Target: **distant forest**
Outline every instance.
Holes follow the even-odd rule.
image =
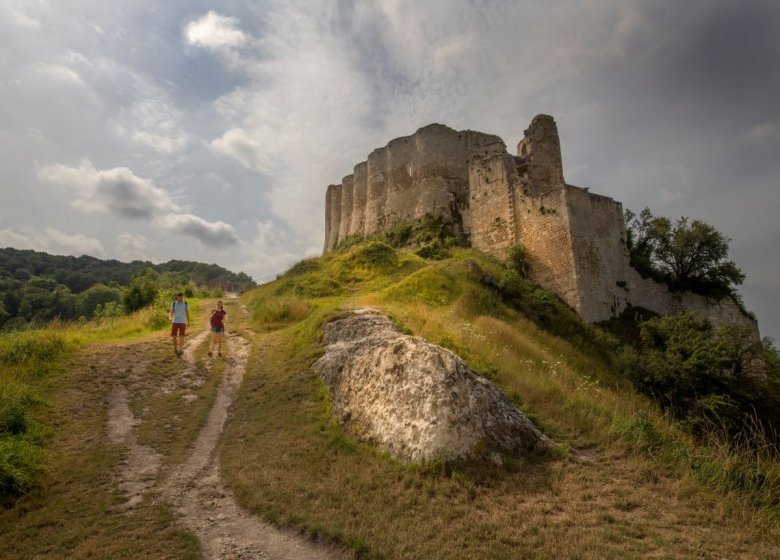
[[[115,260],[103,260],[88,256],[59,256],[31,250],[0,248],[0,328],[20,328],[29,323],[39,323],[58,318],[67,320],[132,311],[139,306],[139,292],[149,295],[175,290],[185,291],[189,295],[211,295],[225,291],[240,292],[255,286],[255,281],[243,272],[236,274],[214,264],[175,260],[160,264],[143,261],[122,262]],[[143,305],[151,303],[147,298],[141,298]]]

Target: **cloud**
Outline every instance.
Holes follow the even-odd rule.
[[[181,122],[183,118],[181,112],[165,98],[163,93],[147,86],[145,92],[137,98],[127,107],[120,110],[119,115],[114,125],[114,130],[119,136],[128,138],[135,142],[146,146],[161,154],[168,155],[181,152],[187,145],[190,137],[182,130]]]
[[[260,143],[247,136],[246,132],[242,129],[234,128],[224,133],[223,136],[212,141],[210,145],[215,152],[234,158],[242,164],[245,168],[262,173],[268,173],[268,164],[267,160],[263,155]]]
[[[48,227],[41,231],[31,229],[18,233],[9,228],[0,230],[0,247],[13,247],[19,249],[29,249],[56,254],[72,255],[76,256],[85,255],[102,256],[104,252],[103,246],[98,239],[79,234],[70,235],[52,227]]]
[[[118,235],[116,249],[121,259],[128,261],[137,260],[149,260],[148,253],[149,241],[146,237],[142,235],[126,232]]]
[[[205,16],[190,22],[185,26],[184,33],[188,44],[200,46],[215,51],[224,51],[239,47],[248,42],[248,35],[235,27],[240,21],[236,18],[224,16],[210,10]]]
[[[301,254],[290,251],[286,248],[289,244],[289,236],[287,231],[267,219],[257,224],[255,238],[246,246],[247,261],[243,269],[254,278],[258,280],[286,271],[291,265],[301,258]]]
[[[153,226],[164,231],[181,234],[193,237],[210,247],[222,247],[240,243],[240,239],[232,226],[221,221],[211,222],[193,214],[182,213],[165,190],[157,187],[149,180],[136,176],[129,168],[121,167],[101,171],[96,169],[89,161],[83,161],[78,168],[59,164],[44,167],[39,172],[39,177],[45,181],[70,187],[76,190],[80,195],[71,205],[83,211],[108,213],[126,218],[150,221]],[[139,240],[120,236],[120,247],[137,250]]]
[[[775,122],[765,122],[756,125],[750,128],[743,133],[743,137],[747,142],[755,144],[765,144],[777,138],[780,134],[780,128]]]
[[[43,181],[67,186],[76,190],[80,196],[71,204],[76,208],[87,211],[106,212],[133,219],[149,219],[156,215],[172,212],[177,208],[167,193],[154,185],[151,181],[138,177],[128,168],[120,167],[99,171],[88,161],[83,161],[78,168],[59,164],[43,167],[39,172],[39,176]]]
[[[83,86],[84,82],[81,76],[76,71],[69,67],[61,64],[40,64],[37,68],[40,73],[47,77],[52,78],[58,82]]]
[[[165,230],[194,237],[207,246],[217,248],[239,244],[240,240],[234,228],[228,224],[221,221],[209,222],[198,216],[190,214],[170,214],[159,219],[160,227]]]

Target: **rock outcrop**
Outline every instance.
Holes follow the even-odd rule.
[[[348,432],[359,440],[374,443],[400,459],[413,461],[448,460],[481,457],[520,456],[529,452],[546,450],[555,445],[508,401],[497,386],[476,375],[455,353],[417,338],[401,334],[387,318],[371,310],[363,309],[325,325],[326,354],[312,366],[330,390],[334,413]]]

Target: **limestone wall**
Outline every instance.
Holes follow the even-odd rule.
[[[579,312],[581,308],[567,208],[565,191],[560,189],[546,191],[534,197],[529,189],[518,191],[515,200],[515,210],[517,234],[517,241],[528,251],[531,268],[531,277],[542,286],[558,295],[572,307]]]
[[[457,221],[456,229],[464,229],[463,219],[469,220],[469,158],[475,154],[505,153],[507,147],[499,137],[472,131],[456,131],[440,124],[433,124],[420,129],[413,135],[394,139],[384,147],[373,150],[367,160],[356,165],[352,175],[345,176],[340,186],[334,186],[326,197],[326,234],[325,251],[329,250],[339,241],[350,235],[369,235],[391,228],[397,223],[418,221],[427,214],[442,216],[449,221]]]
[[[566,209],[572,240],[572,252],[577,279],[580,304],[579,313],[585,320],[594,322],[608,319],[620,311],[622,305],[620,298],[624,296],[629,255],[625,244],[626,234],[623,217],[622,205],[610,198],[590,193],[586,190],[569,185],[565,187]]]

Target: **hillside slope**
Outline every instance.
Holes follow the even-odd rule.
[[[245,384],[237,402],[235,417],[228,429],[223,454],[223,473],[245,506],[279,524],[289,524],[346,545],[369,558],[774,558],[778,553],[777,462],[763,465],[764,482],[744,493],[722,478],[737,477],[741,459],[725,450],[698,445],[659,412],[658,407],[609,370],[582,339],[577,345],[542,329],[508,307],[484,282],[484,277],[500,278],[502,265],[474,250],[454,250],[451,258],[432,262],[379,243],[367,243],[299,263],[278,281],[244,295],[256,334]],[[475,370],[499,385],[518,407],[563,448],[563,457],[523,459],[500,467],[485,463],[404,465],[347,436],[331,417],[329,396],[309,366],[322,352],[319,324],[351,307],[379,307],[405,330],[456,351]],[[576,321],[571,312],[541,292],[532,295],[548,314],[549,323]],[[571,341],[593,329],[580,323],[572,329]]]
[[[536,323],[506,305],[495,287],[504,266],[474,250],[453,249],[447,259],[431,260],[372,241],[301,262],[276,281],[229,301],[226,360],[208,357],[207,320],[211,302],[192,300],[193,323],[184,360],[174,356],[166,330],[155,330],[144,313],[103,322],[50,326],[47,330],[0,334],[0,474],[19,456],[6,454],[8,442],[45,450],[43,471],[32,471],[31,485],[0,509],[0,558],[337,558],[346,555],[361,558],[709,558],[780,559],[779,462],[698,443],[606,366],[594,337],[603,336],[546,293],[530,288],[523,295]],[[481,375],[493,381],[558,446],[555,453],[503,462],[403,464],[347,435],[332,417],[329,393],[310,366],[323,352],[320,325],[351,307],[380,308],[401,329],[453,350]]]

